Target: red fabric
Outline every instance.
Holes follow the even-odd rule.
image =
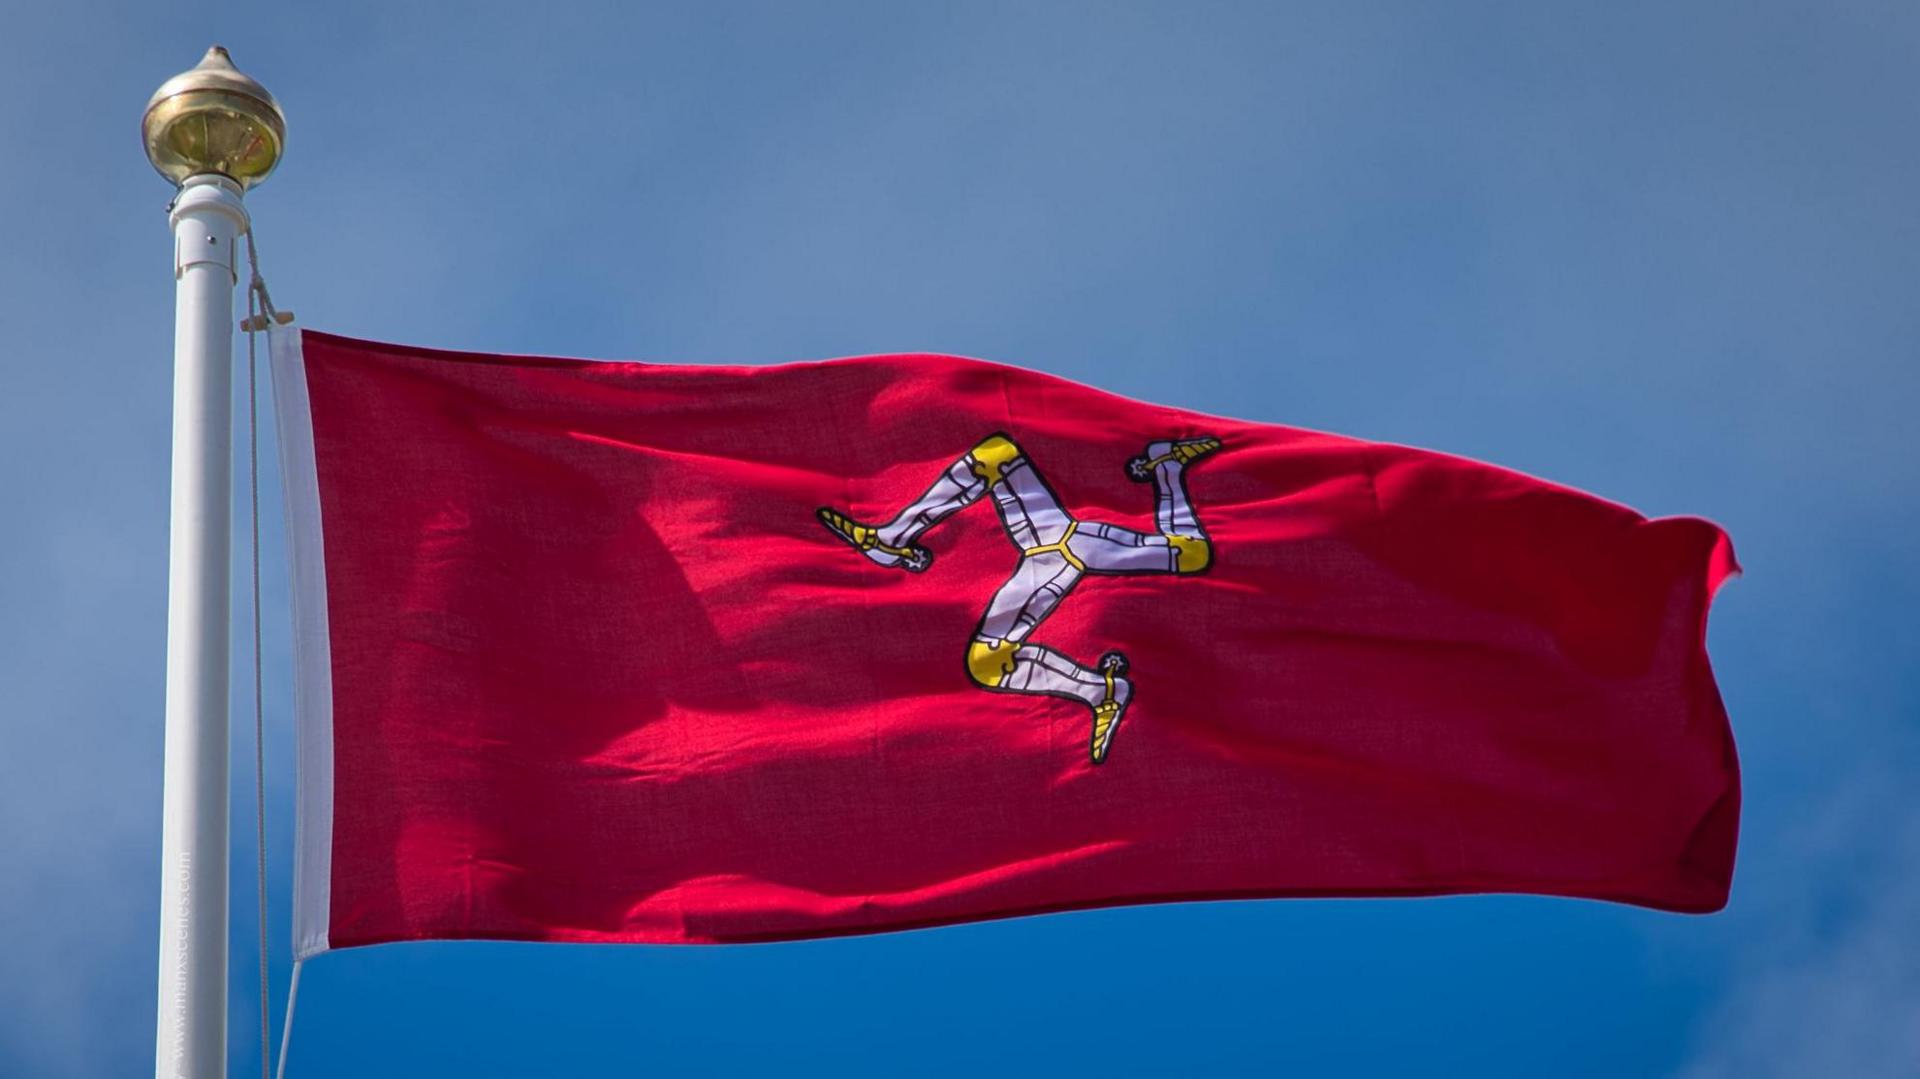
[[[1710,595],[1735,566],[1726,536],[1702,519],[1656,519],[1544,481],[1446,455],[1144,404],[1030,371],[939,355],[897,355],[761,368],[622,364],[455,354],[306,333],[305,350],[323,517],[335,713],[331,946],[426,938],[681,942],[766,940],[892,929],[1023,913],[1184,898],[1522,892],[1591,897],[1696,913],[1723,906],[1733,865],[1739,804],[1734,746],[1702,643]],[[1127,652],[1137,693],[1104,765],[1088,762],[1089,710],[1071,700],[984,691],[962,661],[986,601],[1019,558],[987,499],[927,533],[933,567],[918,575],[876,566],[820,526],[816,506],[884,521],[989,432],[1009,433],[1077,516],[1153,532],[1153,493],[1122,470],[1149,439],[1217,435],[1225,446],[1186,473],[1215,561],[1201,576],[1088,577],[1032,637],[1088,664],[1110,647]]]

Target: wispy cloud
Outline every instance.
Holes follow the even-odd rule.
[[[1920,809],[1909,785],[1884,774],[1859,779],[1786,839],[1799,880],[1786,887],[1749,930],[1753,953],[1767,957],[1733,968],[1729,991],[1703,1029],[1694,1059],[1681,1072],[1686,1079],[1834,1076],[1875,1079],[1920,1075]]]

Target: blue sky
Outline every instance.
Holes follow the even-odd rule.
[[[289,158],[250,201],[275,297],[317,329],[444,347],[674,361],[768,362],[881,351],[944,350],[1014,362],[1176,405],[1443,449],[1564,481],[1656,514],[1702,513],[1729,528],[1747,570],[1716,603],[1709,641],[1742,751],[1748,798],[1732,904],[1704,919],[1577,901],[1517,898],[1204,904],[1075,914],[853,940],[715,949],[433,943],[328,954],[305,972],[290,1075],[1075,1074],[1905,1075],[1920,1072],[1920,543],[1914,416],[1920,401],[1920,9],[1909,3],[757,4],[20,5],[0,40],[0,129],[15,166],[1,172],[0,321],[8,375],[0,407],[0,882],[0,1075],[122,1076],[150,1068],[157,903],[171,297],[165,187],[141,158],[136,121],[148,93],[217,40],[279,95],[291,118]],[[268,771],[275,1024],[284,999],[292,817],[287,615],[276,481],[266,500]],[[248,683],[237,675],[231,1054],[236,1075],[257,1067]]]

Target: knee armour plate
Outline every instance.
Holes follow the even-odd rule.
[[[1002,481],[1006,467],[1022,455],[1018,445],[1003,435],[993,435],[981,441],[968,454],[972,471],[987,483],[991,488]]]
[[[1206,569],[1211,561],[1211,543],[1204,538],[1173,535],[1169,535],[1167,539],[1174,550],[1176,558],[1175,567],[1177,573],[1186,574],[1197,573]]]
[[[966,662],[970,676],[978,684],[988,687],[997,687],[1013,672],[1014,656],[1018,646],[1009,641],[975,639],[969,645]]]

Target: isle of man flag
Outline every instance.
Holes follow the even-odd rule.
[[[416,938],[730,943],[858,933],[1113,904],[1227,898],[1525,892],[1710,912],[1726,902],[1740,799],[1734,747],[1703,644],[1710,597],[1736,566],[1725,534],[1699,518],[1656,519],[1553,483],[1438,453],[1146,404],[1017,367],[940,355],[891,355],[763,367],[680,366],[462,354],[284,330],[273,337],[274,376],[294,567],[299,785],[297,953]]]

